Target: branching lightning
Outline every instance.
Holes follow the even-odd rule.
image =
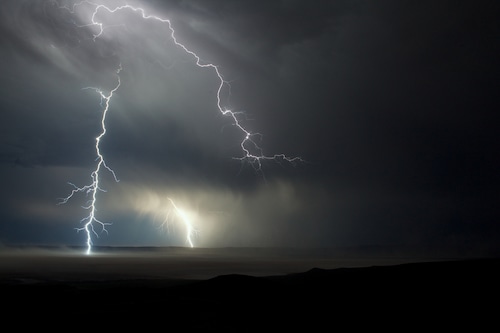
[[[100,176],[100,171],[104,168],[109,171],[118,183],[118,179],[115,173],[106,163],[100,149],[100,144],[106,133],[106,117],[109,110],[111,98],[121,85],[121,81],[119,75],[122,69],[121,65],[116,72],[117,82],[116,86],[107,94],[98,88],[88,87],[84,89],[88,89],[95,90],[100,96],[103,107],[101,122],[101,133],[96,137],[95,148],[97,159],[96,158],[97,164],[95,170],[91,173],[92,183],[82,187],[78,187],[71,183],[68,183],[74,187],[70,194],[65,198],[61,199],[61,204],[65,203],[73,197],[77,192],[83,192],[91,196],[88,206],[83,207],[90,211],[89,215],[81,220],[84,224],[84,226],[76,229],[79,231],[85,231],[87,238],[87,254],[90,253],[92,245],[92,234],[98,237],[96,226],[100,226],[101,232],[107,232],[106,226],[110,224],[103,222],[96,218],[97,191],[105,191],[99,186]]]
[[[95,27],[97,32],[93,34],[94,42],[105,33],[106,25],[98,19],[99,12],[106,12],[113,14],[119,11],[130,11],[138,14],[143,20],[154,20],[166,25],[169,32],[169,36],[175,45],[180,48],[189,56],[193,58],[197,67],[211,69],[218,78],[218,87],[216,91],[216,107],[222,115],[229,117],[232,123],[243,135],[240,144],[242,155],[234,158],[243,162],[247,162],[258,172],[262,172],[262,162],[266,160],[283,161],[293,163],[302,161],[301,157],[289,157],[283,154],[277,154],[269,156],[265,155],[262,149],[254,139],[260,133],[252,133],[243,126],[240,116],[242,112],[235,112],[223,106],[221,97],[224,87],[228,84],[224,79],[218,67],[211,63],[203,63],[199,55],[178,41],[170,20],[153,15],[147,14],[144,8],[132,6],[128,4],[111,8],[105,5],[84,0],[75,4],[71,7],[62,7],[74,14],[77,7],[84,5],[92,7],[89,23],[81,27]],[[103,102],[102,131],[96,140],[97,167],[91,174],[92,183],[83,187],[78,187],[70,183],[74,188],[68,197],[62,199],[61,203],[65,203],[77,193],[82,192],[91,196],[88,206],[84,207],[90,211],[89,215],[82,220],[84,226],[76,230],[87,232],[87,253],[91,252],[93,235],[98,236],[96,228],[107,233],[106,227],[109,223],[102,222],[96,217],[97,191],[104,191],[99,187],[100,173],[103,168],[110,172],[117,182],[117,177],[112,169],[108,167],[100,149],[100,143],[106,133],[105,121],[113,95],[119,88],[121,83],[119,75],[122,69],[121,64],[116,72],[117,84],[108,94],[97,88],[88,88],[96,91],[100,96]],[[194,227],[185,212],[177,206],[172,199],[168,198],[176,214],[185,225],[187,234],[186,238],[189,245],[193,247],[192,237],[194,232]]]

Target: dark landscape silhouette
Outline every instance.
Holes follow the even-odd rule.
[[[406,330],[431,326],[439,330],[466,327],[479,331],[495,320],[498,309],[500,258],[478,258],[425,260],[399,259],[384,260],[358,261],[360,265],[347,267],[349,261],[339,261],[336,268],[326,268],[318,266],[322,261],[326,267],[332,267],[333,261],[328,261],[317,252],[313,267],[292,273],[264,275],[270,268],[289,270],[307,267],[306,261],[300,261],[300,250],[292,257],[281,257],[285,252],[276,251],[225,249],[229,254],[223,257],[208,250],[202,253],[207,257],[196,260],[185,255],[185,249],[171,249],[156,258],[150,253],[161,250],[147,249],[135,250],[135,261],[132,252],[111,255],[103,249],[92,258],[73,253],[65,257],[61,255],[37,255],[18,254],[3,255],[0,285],[3,305],[2,315],[4,324],[12,323],[20,327],[34,320],[44,327],[128,328],[135,327],[145,332],[157,327],[207,331],[268,331],[274,329],[279,331],[303,328],[307,331],[332,330],[336,327],[342,331],[365,327]],[[170,265],[177,270],[205,263],[207,277],[191,278],[160,271]],[[263,271],[255,275],[229,272],[245,272],[244,267],[255,272],[260,265]],[[208,274],[210,264],[214,277]],[[265,262],[266,252],[271,259]],[[179,260],[184,257],[184,267]],[[98,267],[100,261],[106,268]],[[287,260],[296,262],[284,264]]]

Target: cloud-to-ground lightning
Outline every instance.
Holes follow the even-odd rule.
[[[169,198],[168,199],[171,204],[173,208],[173,212],[180,218],[184,225],[186,229],[186,240],[190,247],[194,247],[193,241],[192,240],[193,234],[195,230],[190,218],[186,212],[177,206],[173,199]],[[168,215],[167,214],[166,222],[168,222],[170,215],[170,211]]]
[[[107,232],[106,225],[110,224],[99,220],[96,216],[96,211],[97,195],[98,191],[103,191],[99,184],[100,180],[100,173],[103,168],[109,171],[117,182],[118,180],[114,171],[107,165],[103,155],[101,154],[100,144],[106,133],[106,117],[109,110],[111,98],[121,85],[120,75],[121,65],[116,72],[117,82],[116,86],[106,95],[102,90],[91,87],[85,88],[95,90],[100,96],[103,107],[101,122],[101,133],[96,137],[95,148],[97,159],[96,158],[97,164],[95,170],[91,173],[92,183],[83,187],[79,187],[71,183],[70,183],[74,188],[68,196],[59,203],[65,203],[74,196],[73,195],[79,192],[83,192],[90,194],[91,198],[88,205],[83,208],[90,210],[90,212],[88,216],[82,219],[84,226],[76,229],[79,231],[85,231],[87,238],[87,253],[90,253],[92,245],[92,234],[99,236],[94,226],[96,225],[100,226],[101,232]]]
[[[219,67],[211,63],[204,63],[198,54],[188,48],[178,40],[170,20],[153,15],[148,14],[144,8],[132,6],[128,4],[112,7],[85,0],[74,4],[72,7],[63,7],[74,14],[79,6],[89,6],[92,10],[87,24],[80,27],[92,27],[97,30],[93,35],[94,42],[105,34],[106,27],[104,22],[99,21],[98,17],[101,12],[112,14],[121,11],[129,11],[137,14],[144,20],[154,20],[166,25],[169,32],[169,37],[175,45],[184,51],[186,55],[192,57],[196,66],[212,70],[218,79],[218,85],[215,96],[217,108],[222,115],[229,117],[232,123],[243,135],[240,144],[242,155],[234,158],[248,163],[258,172],[262,172],[262,161],[267,160],[284,161],[292,163],[302,161],[301,157],[289,157],[283,154],[277,154],[268,156],[264,154],[262,149],[253,138],[261,134],[251,132],[244,127],[240,118],[241,112],[236,112],[223,106],[221,96],[227,83],[220,72]],[[74,188],[69,196],[63,199],[61,203],[65,203],[77,193],[84,192],[91,195],[91,200],[86,208],[90,210],[90,214],[82,220],[86,224],[77,230],[85,230],[87,237],[87,253],[91,252],[93,235],[97,236],[96,227],[100,227],[101,231],[105,231],[108,224],[101,221],[96,217],[97,192],[102,190],[99,186],[100,171],[104,168],[113,174],[113,177],[117,180],[115,173],[107,165],[100,149],[100,143],[106,133],[105,119],[113,96],[120,86],[120,73],[122,69],[121,65],[116,72],[117,84],[107,95],[98,88],[93,88],[100,96],[103,101],[102,131],[96,140],[97,167],[91,174],[92,184],[82,187],[78,187],[72,184]],[[191,247],[193,247],[192,236],[194,229],[190,221],[182,210],[178,208],[173,199],[169,198],[174,210],[186,227],[187,235],[186,239]]]

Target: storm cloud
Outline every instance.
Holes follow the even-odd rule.
[[[240,160],[242,133],[216,108],[217,77],[211,69],[196,67],[194,59],[173,43],[167,24],[154,20],[145,20],[131,9],[113,13],[101,9],[97,14],[104,30],[87,22],[93,6],[66,1],[3,1],[0,28],[0,105],[2,112],[0,155],[4,207],[0,224],[0,242],[80,244],[83,236],[74,231],[84,214],[85,195],[61,206],[56,203],[72,189],[67,183],[88,184],[95,162],[95,137],[99,133],[102,107],[99,95],[88,86],[108,91],[116,86],[116,70],[121,66],[121,85],[112,100],[102,149],[121,182],[115,183],[110,174],[102,173],[105,192],[99,193],[99,212],[102,219],[114,223],[97,241],[104,245],[184,245],[182,227],[159,234],[167,197],[175,197],[196,216],[199,246],[358,246],[370,244],[490,251],[500,235],[497,212],[499,176],[498,139],[495,115],[498,105],[495,83],[498,76],[498,6],[494,0],[477,3],[470,1],[387,1],[380,3],[364,1],[216,1],[134,1],[127,4],[143,7],[148,14],[170,19],[178,40],[201,56],[202,62],[216,64],[228,85],[224,87],[222,105],[242,114],[242,123],[252,132],[262,134],[257,138],[266,155],[283,154],[302,157],[305,163],[293,164],[265,161],[261,173]],[[102,1],[111,7],[125,4],[121,1]]]

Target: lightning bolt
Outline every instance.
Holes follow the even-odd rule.
[[[184,224],[186,229],[186,240],[187,242],[190,246],[192,249],[194,246],[192,240],[193,235],[195,231],[194,227],[187,213],[178,207],[174,201],[170,198],[168,198],[169,201],[173,207],[173,209],[176,214],[181,220]],[[166,221],[168,222],[170,216],[170,212],[167,216]]]
[[[211,63],[204,63],[198,54],[188,48],[178,40],[170,20],[146,13],[145,9],[126,4],[121,6],[111,7],[85,0],[74,4],[72,8],[61,6],[73,14],[78,6],[87,5],[92,8],[89,23],[80,27],[95,27],[97,32],[93,34],[94,42],[105,33],[106,25],[98,19],[99,12],[106,12],[113,14],[119,11],[130,11],[138,14],[143,20],[151,20],[160,22],[168,27],[169,36],[176,46],[182,49],[187,55],[192,57],[196,66],[212,70],[218,79],[218,87],[216,91],[216,107],[223,116],[229,117],[232,123],[242,134],[240,144],[242,156],[233,158],[243,162],[247,162],[258,172],[262,172],[262,162],[268,160],[285,161],[293,164],[304,161],[299,157],[289,157],[284,154],[265,155],[262,149],[255,140],[259,133],[252,133],[243,126],[241,119],[241,112],[237,112],[222,106],[222,95],[224,87],[230,85],[224,79],[218,67]],[[102,190],[99,186],[100,173],[103,168],[110,172],[117,182],[118,180],[113,170],[108,167],[102,154],[99,145],[106,133],[105,121],[113,95],[118,89],[121,83],[119,75],[122,69],[121,64],[116,72],[117,84],[108,94],[97,88],[88,88],[96,91],[100,96],[104,106],[103,114],[101,123],[102,131],[96,140],[97,167],[91,174],[92,183],[83,187],[78,187],[70,183],[74,188],[68,197],[62,199],[61,203],[65,203],[73,197],[76,193],[83,192],[91,195],[91,199],[85,208],[90,210],[89,215],[82,220],[84,226],[76,229],[87,233],[87,253],[91,252],[93,235],[98,236],[97,227],[102,231],[107,232],[106,226],[110,224],[103,222],[96,218],[97,192]],[[187,232],[187,242],[193,248],[192,236],[194,229],[192,224],[185,212],[178,207],[172,199],[168,198],[176,213],[185,225]]]
[[[111,98],[112,98],[114,93],[118,90],[121,84],[120,76],[119,75],[122,69],[120,64],[120,66],[116,73],[117,85],[107,94],[97,88],[91,87],[83,88],[94,90],[97,92],[101,99],[101,104],[104,106],[103,109],[101,121],[101,131],[95,140],[95,149],[97,157],[97,164],[95,170],[91,173],[92,183],[82,187],[78,187],[72,183],[68,183],[74,188],[69,195],[61,200],[59,204],[67,203],[76,193],[83,192],[90,194],[91,198],[88,205],[83,207],[90,211],[89,215],[80,221],[84,223],[84,227],[76,228],[79,231],[85,231],[87,238],[86,244],[87,246],[87,254],[90,254],[92,245],[92,234],[98,237],[95,225],[100,226],[101,232],[107,232],[106,226],[110,224],[102,221],[96,218],[97,191],[105,191],[99,186],[100,178],[100,172],[103,168],[110,172],[114,177],[115,181],[119,181],[115,173],[106,163],[100,149],[100,144],[106,133],[106,117],[109,110]]]

